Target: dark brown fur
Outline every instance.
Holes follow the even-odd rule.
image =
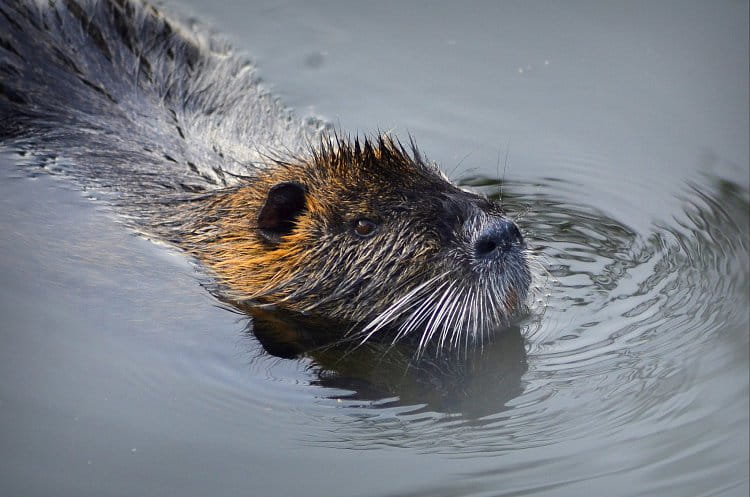
[[[441,343],[478,335],[500,323],[523,305],[530,282],[528,253],[516,226],[508,221],[499,205],[454,186],[411,145],[408,149],[386,136],[365,140],[341,138],[316,121],[301,123],[259,85],[253,66],[193,22],[164,16],[159,10],[136,0],[70,0],[41,3],[31,0],[0,0],[0,139],[9,147],[25,150],[91,188],[115,194],[110,199],[137,229],[176,245],[200,260],[216,277],[224,297],[239,302],[269,305],[364,325],[363,338],[387,327],[396,327],[400,337],[422,328],[422,342],[437,333]],[[375,230],[363,236],[357,225],[361,222]]]

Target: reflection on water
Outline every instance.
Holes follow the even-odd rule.
[[[334,398],[352,414],[338,419],[345,426],[333,435],[326,431],[316,442],[328,446],[368,447],[368,432],[373,447],[389,443],[440,452],[492,453],[560,443],[591,435],[640,437],[639,430],[667,429],[701,393],[687,367],[697,361],[724,361],[723,355],[711,359],[706,350],[721,351],[723,342],[747,347],[748,308],[748,192],[727,181],[713,180],[710,190],[691,184],[683,192],[684,211],[673,219],[657,222],[649,233],[639,233],[593,207],[560,198],[561,180],[506,184],[477,177],[464,183],[497,199],[501,192],[508,212],[517,214],[529,240],[543,252],[547,270],[536,275],[537,296],[530,314],[516,326],[500,331],[491,343],[470,350],[466,357],[416,357],[408,343],[373,342],[353,349],[351,343],[329,345],[321,338],[323,329],[340,338],[342,330],[323,325],[310,325],[279,314],[257,314],[249,327],[269,354],[305,361],[314,377],[312,384],[325,388],[321,398]],[[385,443],[382,434],[394,429],[400,434]],[[701,414],[708,417],[724,407],[716,404]],[[404,420],[410,420],[408,434],[402,431]],[[688,443],[673,450],[693,450]],[[362,410],[369,405],[383,410]]]
[[[254,319],[248,326],[248,333],[253,333],[266,352],[282,358],[303,358],[310,361],[310,367],[315,376],[311,384],[337,391],[331,396],[339,400],[346,400],[349,406],[408,407],[400,413],[434,412],[460,414],[470,418],[476,418],[502,411],[505,403],[522,392],[521,379],[527,368],[524,342],[518,326],[509,327],[482,347],[472,347],[460,354],[423,354],[416,356],[416,344],[405,340],[394,344],[387,340],[372,340],[360,345],[347,340],[341,340],[342,330],[327,324],[313,324],[298,317],[250,309]]]
[[[383,2],[216,2],[177,0],[194,6],[195,18],[211,23],[259,61],[260,75],[299,116],[323,116],[349,132],[392,128],[413,133],[429,156],[463,177],[472,169],[483,175],[463,183],[503,201],[537,247],[545,268],[537,273],[530,313],[464,358],[426,354],[416,362],[407,343],[373,342],[356,349],[322,340],[319,331],[339,329],[278,314],[248,315],[226,312],[196,281],[195,271],[181,255],[133,236],[115,223],[104,202],[88,202],[25,158],[0,155],[0,495],[356,496],[513,495],[747,495],[750,479],[748,381],[749,348],[748,173],[748,2],[558,2],[541,7],[534,2],[431,3],[429,8],[395,9]],[[495,157],[509,146],[508,181],[501,187]]]
[[[347,328],[304,320],[284,313],[245,309],[240,323],[192,303],[180,308],[181,294],[166,309],[157,294],[174,285],[175,269],[166,267],[158,278],[169,282],[163,288],[141,274],[127,287],[127,275],[89,272],[72,279],[66,267],[101,256],[101,269],[115,263],[126,269],[131,254],[108,250],[122,241],[76,221],[59,234],[54,226],[65,218],[41,197],[27,197],[31,183],[20,168],[18,176],[6,180],[3,201],[10,206],[25,198],[33,213],[18,212],[1,221],[8,234],[46,228],[43,235],[4,239],[5,248],[16,257],[9,274],[28,274],[34,290],[12,306],[3,302],[12,327],[34,316],[34,292],[56,324],[6,336],[3,350],[5,423],[24,429],[15,409],[36,421],[41,411],[15,399],[15,390],[51,406],[50,431],[39,434],[41,447],[58,448],[55,436],[77,430],[65,413],[99,413],[102,429],[84,427],[96,441],[114,426],[133,426],[133,433],[114,436],[114,442],[159,461],[157,448],[165,439],[150,433],[158,430],[186,443],[180,450],[217,447],[218,462],[227,446],[244,454],[268,438],[251,459],[258,465],[269,453],[287,458],[288,448],[272,449],[283,432],[305,460],[317,449],[334,458],[343,448],[374,452],[396,448],[446,460],[462,459],[484,488],[503,488],[511,467],[514,485],[507,492],[540,490],[540,484],[570,490],[569,474],[587,485],[598,479],[641,478],[651,490],[674,484],[674,475],[680,475],[679,486],[669,490],[713,487],[723,482],[735,489],[747,444],[748,282],[750,273],[748,191],[726,180],[709,179],[681,190],[682,210],[645,230],[633,228],[582,200],[586,187],[552,179],[502,184],[502,201],[543,257],[545,271],[538,271],[529,313],[490,341],[457,354],[424,354],[417,358],[409,342],[371,341],[360,347],[339,340]],[[26,344],[24,357],[40,353],[46,359],[31,363],[40,379],[29,394],[23,364],[10,362],[19,344]],[[70,326],[65,308],[99,310],[101,327]],[[494,180],[472,178],[465,185],[498,199],[501,185]],[[160,322],[173,311],[178,329],[167,339],[150,321]],[[82,288],[83,305],[72,291],[59,294],[56,281],[75,281],[65,288]],[[16,244],[35,246],[32,260],[24,260]],[[113,467],[133,468],[119,456],[108,462]],[[108,218],[100,220],[112,232],[125,236]],[[84,398],[84,408],[67,400],[72,395]],[[136,297],[122,308],[107,303]],[[28,467],[28,459],[20,457],[15,467]],[[162,468],[182,474],[181,464]],[[444,484],[423,494],[444,493]],[[472,493],[458,482],[457,493]],[[87,246],[85,257],[72,249]],[[195,282],[182,280],[183,292]],[[712,479],[697,481],[705,471]],[[7,447],[26,447],[24,440]],[[162,250],[140,241],[158,254]],[[148,268],[148,257],[137,262]]]

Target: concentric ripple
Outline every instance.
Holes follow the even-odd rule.
[[[724,381],[733,369],[719,365],[746,363],[748,312],[744,303],[748,298],[748,192],[731,183],[714,180],[710,189],[688,184],[681,195],[682,211],[671,219],[657,220],[647,232],[640,232],[594,208],[564,199],[558,192],[576,187],[553,179],[529,183],[504,184],[502,200],[510,213],[516,213],[528,239],[538,248],[546,271],[538,271],[531,314],[516,326],[501,331],[492,343],[453,359],[443,357],[412,362],[408,349],[358,350],[349,354],[319,348],[304,354],[317,378],[313,383],[332,390],[328,396],[346,408],[332,425],[310,435],[309,443],[347,447],[355,439],[359,449],[392,445],[454,455],[476,456],[556,445],[572,452],[572,441],[590,440],[595,445],[623,443],[690,426],[743,415],[723,403],[706,402],[716,383],[738,390],[735,398],[743,398],[746,383]],[[499,182],[475,178],[465,184],[497,198],[501,190]],[[689,442],[674,450],[696,451]]]

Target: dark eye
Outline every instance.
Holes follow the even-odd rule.
[[[363,238],[369,237],[374,234],[377,228],[377,224],[369,219],[359,219],[354,222],[354,232],[359,236]]]

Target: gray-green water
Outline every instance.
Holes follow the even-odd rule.
[[[748,2],[571,3],[511,2],[473,4],[395,3],[299,2],[214,5],[196,0],[182,7],[211,22],[254,56],[273,91],[301,114],[321,115],[347,131],[412,133],[424,151],[456,179],[503,200],[544,254],[549,274],[538,276],[540,290],[531,315],[481,350],[405,370],[401,349],[384,358],[376,351],[341,356],[319,352],[293,358],[248,317],[224,307],[201,286],[202,277],[182,255],[128,232],[107,207],[60,178],[36,172],[12,152],[0,157],[0,490],[1,496],[208,495],[247,496],[748,495],[749,325]]]

